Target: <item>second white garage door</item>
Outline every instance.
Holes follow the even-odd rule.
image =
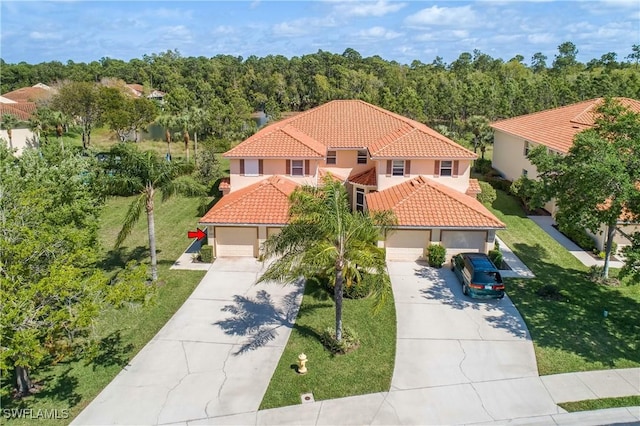
[[[215,227],[216,245],[216,257],[247,256],[255,257],[257,249],[257,239],[258,235],[256,227]]]
[[[453,255],[462,252],[483,252],[485,247],[486,233],[485,231],[442,231],[441,238],[442,244],[447,250],[447,255]]]
[[[413,261],[418,259],[423,256],[424,249],[429,245],[430,235],[430,231],[426,230],[395,230],[387,236],[385,245],[386,249],[386,259],[393,261]]]

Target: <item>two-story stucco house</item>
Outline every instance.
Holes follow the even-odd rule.
[[[547,147],[548,152],[565,155],[569,152],[575,137],[579,133],[594,126],[597,115],[596,110],[603,101],[601,97],[565,106],[494,122],[491,125],[494,130],[494,148],[492,164],[494,168],[501,172],[506,179],[513,181],[524,175],[531,179],[536,179],[538,175],[536,167],[526,158],[530,150],[537,146],[542,145]],[[615,98],[625,107],[636,112],[640,112],[640,101],[627,98]],[[604,249],[607,229],[603,227],[602,231],[593,236],[597,246],[600,250]],[[638,225],[630,224],[621,218],[618,228],[629,234],[639,229]],[[619,247],[630,244],[629,240],[618,232],[615,240]],[[557,208],[552,200],[543,207],[555,216]]]
[[[230,179],[220,186],[224,195],[199,222],[208,228],[209,244],[213,246],[216,256],[259,256],[260,245],[268,236],[278,232],[288,221],[288,197],[299,184],[317,185],[327,173],[346,184],[354,210],[393,210],[398,220],[398,225],[380,245],[386,248],[388,260],[415,260],[422,256],[427,245],[439,243],[446,247],[449,255],[462,251],[486,252],[494,247],[495,231],[506,226],[474,198],[480,190],[476,180],[469,178],[471,161],[477,158],[475,154],[422,124],[361,101],[345,100],[331,102],[267,126],[223,155],[230,160]]]

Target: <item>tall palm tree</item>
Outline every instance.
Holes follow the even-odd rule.
[[[9,141],[9,149],[13,150],[12,130],[18,125],[19,121],[14,115],[10,114],[3,114],[1,118],[0,125],[1,128],[6,130]]]
[[[474,146],[474,153],[477,153],[477,149],[480,148],[482,160],[484,159],[487,146],[492,142],[493,134],[488,118],[478,115],[473,115],[467,121],[466,126],[474,136],[473,142]]]
[[[327,177],[320,188],[304,186],[293,192],[290,198],[290,221],[279,234],[269,237],[263,245],[265,259],[276,258],[257,282],[272,281],[287,283],[295,282],[302,277],[307,279],[319,276],[329,276],[334,283],[335,317],[335,334],[337,342],[342,340],[342,301],[345,282],[359,281],[362,273],[372,274],[378,306],[385,300],[390,291],[390,284],[386,270],[384,251],[377,246],[378,239],[395,220],[390,212],[382,212],[371,215],[350,210],[347,192],[342,184]]]
[[[188,110],[188,112],[192,130],[193,130],[194,140],[194,161],[196,166],[198,161],[198,133],[202,131],[208,119],[208,114],[206,110],[193,106]]]
[[[156,281],[158,277],[155,229],[154,202],[156,190],[160,192],[164,201],[177,193],[188,196],[202,196],[206,194],[205,188],[188,175],[185,166],[178,162],[169,162],[163,161],[152,152],[141,152],[134,146],[119,144],[110,149],[110,158],[118,160],[112,164],[117,171],[114,181],[114,186],[124,192],[134,193],[138,195],[129,206],[123,225],[116,239],[115,248],[120,247],[130,233],[144,210],[147,216],[148,232],[150,251],[152,280]]]
[[[167,143],[168,149],[167,154],[169,159],[171,156],[171,142],[172,138],[171,133],[171,129],[176,126],[176,117],[171,114],[163,114],[157,118],[156,122],[165,129],[165,139]]]
[[[55,127],[56,131],[56,135],[60,144],[62,151],[64,151],[64,145],[63,138],[65,127],[68,123],[68,119],[66,115],[59,111],[53,111],[51,115],[51,120]]]

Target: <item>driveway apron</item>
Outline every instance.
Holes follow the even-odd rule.
[[[271,283],[254,285],[263,267],[260,263],[250,258],[219,258],[213,265],[191,296],[160,331],[75,420],[73,424],[158,424],[179,423],[242,414],[255,415],[287,341],[302,298],[302,284],[286,286]]]
[[[533,345],[525,323],[508,296],[501,300],[475,300],[463,295],[460,283],[449,268],[435,269],[413,262],[389,262],[388,267],[394,293],[397,316],[397,348],[395,368],[387,404],[379,413],[379,420],[395,420],[401,424],[450,424],[488,422],[565,412],[556,405],[538,375]]]

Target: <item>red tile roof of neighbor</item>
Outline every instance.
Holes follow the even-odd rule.
[[[8,114],[12,115],[17,119],[21,121],[25,121],[29,120],[36,109],[36,104],[32,102],[18,102],[14,103],[0,103],[0,115]]]
[[[597,98],[570,105],[538,112],[508,119],[495,122],[491,124],[492,128],[523,138],[532,142],[544,145],[554,150],[564,153],[568,153],[576,134],[592,127],[595,123],[597,107],[602,104],[604,98]],[[627,98],[615,98],[624,106],[635,112],[640,113],[640,101]]]
[[[33,102],[50,97],[54,93],[52,89],[46,89],[42,87],[34,86],[30,87],[20,88],[10,92],[1,95],[6,98],[20,103],[27,102]]]
[[[477,200],[448,187],[420,176],[379,192],[370,193],[366,195],[366,202],[369,210],[393,210],[397,218],[399,226],[421,227],[490,228],[505,228],[505,224],[500,221]]]
[[[361,185],[368,186],[377,186],[377,172],[375,167],[369,169],[359,173],[353,175],[348,178],[349,182]]]
[[[475,159],[477,155],[423,124],[359,100],[336,100],[264,127],[248,139],[224,154],[225,157],[235,158],[248,157],[313,158],[324,157],[328,148],[369,149],[370,155],[375,158],[436,158]]]
[[[289,196],[297,186],[295,182],[280,176],[274,176],[233,192],[221,198],[200,220],[200,224],[284,224],[288,223]]]

